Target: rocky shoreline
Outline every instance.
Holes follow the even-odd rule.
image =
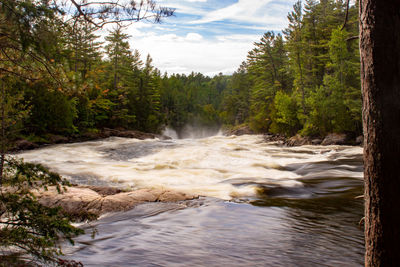
[[[55,187],[50,187],[46,190],[42,189],[33,191],[33,193],[38,199],[41,204],[48,207],[61,207],[65,213],[69,215],[76,220],[94,219],[103,214],[112,212],[125,211],[129,210],[142,203],[149,202],[177,202],[186,200],[190,200],[200,197],[197,195],[193,195],[171,190],[155,189],[140,189],[128,192],[122,192],[119,188],[92,186],[81,186],[77,185],[66,187],[64,192],[59,193]]]
[[[158,138],[162,140],[167,140],[172,138],[164,135],[143,132],[135,130],[115,129],[105,128],[96,133],[91,132],[76,136],[67,137],[58,135],[49,135],[47,140],[45,141],[32,142],[25,139],[20,139],[16,141],[14,147],[10,150],[13,152],[35,149],[48,145],[92,141],[112,137],[116,137],[135,138],[141,140]],[[289,138],[283,135],[266,133],[263,138],[267,142],[277,142],[283,145],[288,146],[317,145],[342,145],[363,146],[363,136],[353,137],[346,134],[331,133],[323,137],[315,137],[295,135]],[[228,129],[223,129],[223,135],[234,135],[238,136],[250,134],[248,135],[257,134],[245,125],[239,127]]]
[[[279,134],[273,134],[267,133],[263,135],[266,142],[277,142],[283,145],[291,147],[293,146],[312,145],[340,145],[363,146],[363,136],[354,137],[343,133],[331,133],[323,137],[318,137],[302,136],[298,134],[289,138],[283,135]],[[251,134],[257,134],[246,125],[243,125],[235,128],[227,129],[223,131],[224,135],[238,135],[236,136]]]
[[[172,138],[159,134],[147,133],[135,130],[116,129],[105,128],[98,132],[88,132],[81,135],[73,136],[68,137],[54,134],[48,135],[45,141],[30,141],[23,139],[16,140],[14,146],[14,147],[10,150],[14,152],[18,151],[36,149],[44,146],[56,144],[60,144],[80,142],[90,141],[102,139],[110,137],[117,137],[134,138],[142,140],[147,139],[153,139],[158,138],[164,140]]]
[[[292,137],[288,138],[284,136],[271,134],[265,134],[263,139],[267,142],[278,142],[286,146],[291,147],[295,146],[312,145],[320,145],[324,146],[333,145],[340,145],[359,146],[363,146],[363,136],[356,137],[358,138],[353,138],[345,134],[332,133],[322,137],[313,137],[296,135]]]

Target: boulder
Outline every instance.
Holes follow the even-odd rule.
[[[311,145],[312,143],[310,137],[304,137],[298,134],[288,139],[285,144],[288,146],[294,146]]]
[[[67,187],[65,192],[58,193],[55,187],[49,187],[48,190],[41,190],[32,192],[38,197],[40,204],[49,207],[54,207],[59,206],[67,213],[76,217],[82,217],[81,214],[92,214],[97,216],[109,212],[123,211],[128,210],[141,203],[148,202],[174,202],[193,199],[197,198],[199,196],[177,192],[172,190],[152,189],[141,189],[129,192],[122,192],[118,189],[113,188],[99,187],[78,186],[76,187]]]
[[[158,201],[163,202],[173,202],[182,201],[190,199],[194,199],[192,195],[181,192],[175,191],[170,191],[166,190],[168,191],[164,191],[159,195],[158,200]]]
[[[277,142],[282,143],[286,142],[287,139],[286,138],[284,135],[276,134],[269,134],[269,133],[264,135],[264,141],[267,142]]]
[[[88,188],[96,192],[102,196],[105,196],[117,194],[122,192],[122,190],[118,188],[114,187],[102,186],[79,186],[83,188]]]
[[[311,142],[312,145],[320,145],[321,144],[323,140],[318,138],[314,138],[316,139],[312,139]]]
[[[51,135],[48,136],[49,143],[54,144],[64,143],[68,143],[69,142],[69,138],[64,136],[56,135],[51,134]]]
[[[253,130],[247,125],[240,125],[232,128],[226,129],[223,130],[224,135],[228,136],[233,135],[239,136],[244,135],[246,135],[255,134]]]
[[[153,139],[158,138],[162,139],[162,136],[160,135],[155,134],[151,133],[147,133],[135,130],[114,129],[113,129],[106,128],[102,131],[101,136],[106,137],[114,136],[118,137],[133,138],[142,140],[147,139]]]
[[[77,136],[74,136],[71,141],[74,142],[80,142],[93,140],[97,139],[102,138],[99,133],[95,132],[83,132],[83,133]]]
[[[39,145],[36,143],[31,142],[24,139],[23,139],[15,142],[15,145],[14,150],[27,150],[39,148]]]
[[[322,142],[321,145],[344,145],[349,144],[349,142],[346,134],[342,134],[332,133],[326,136]]]

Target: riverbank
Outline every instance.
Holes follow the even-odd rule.
[[[293,146],[312,145],[338,145],[363,146],[363,136],[359,136],[355,137],[351,135],[343,133],[331,133],[324,136],[315,137],[309,136],[302,136],[298,134],[289,138],[284,135],[280,134],[264,133],[264,140],[267,142],[277,142],[283,145],[291,147]],[[229,128],[223,129],[223,134],[228,136],[231,135],[236,135],[236,136],[257,134],[250,127],[246,125],[240,125],[240,126]]]
[[[106,138],[111,137],[118,137],[133,138],[141,140],[158,138],[162,140],[171,139],[170,137],[164,135],[151,133],[147,133],[135,130],[117,129],[104,128],[100,130],[95,132],[87,132],[79,135],[65,136],[53,134],[49,134],[41,137],[21,138],[15,141],[14,145],[11,149],[12,152],[36,149],[44,146],[56,144],[75,143],[79,142],[92,141]]]
[[[168,140],[172,138],[161,134],[147,133],[135,130],[117,129],[105,128],[96,132],[88,132],[81,135],[65,136],[49,134],[44,137],[28,138],[27,139],[21,138],[15,141],[13,147],[9,150],[13,152],[36,149],[44,146],[56,144],[74,143],[97,140],[112,137],[118,137],[133,138],[141,140],[157,138],[161,140]],[[320,145],[340,145],[363,146],[363,137],[361,136],[356,137],[342,133],[333,133],[320,137],[302,136],[298,134],[289,138],[283,135],[279,134],[263,133],[265,142],[276,142],[285,146]],[[240,125],[242,126],[222,129],[222,134],[226,136],[234,135],[238,136],[245,135],[251,135],[258,134],[253,131],[246,125]]]

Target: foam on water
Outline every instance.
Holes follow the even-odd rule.
[[[145,140],[112,137],[104,140],[80,143],[56,145],[17,154],[27,161],[41,163],[69,178],[74,182],[92,184],[109,184],[129,188],[156,188],[173,189],[185,192],[225,199],[255,197],[260,186],[273,184],[285,187],[303,187],[302,179],[309,173],[300,170],[324,162],[339,162],[334,166],[329,165],[331,177],[352,177],[361,179],[363,173],[358,169],[346,168],[346,161],[361,155],[362,149],[358,147],[334,146],[307,146],[287,148],[264,142],[262,136],[250,135],[243,136],[214,136],[201,139]],[[310,168],[309,172],[315,173],[315,169]]]

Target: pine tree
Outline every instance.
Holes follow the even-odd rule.
[[[161,111],[161,98],[159,86],[159,79],[160,75],[159,71],[154,68],[152,64],[152,58],[148,55],[141,74],[140,80],[140,84],[138,88],[138,100],[136,103],[136,112],[138,120],[138,125],[139,129],[146,131],[155,132],[159,132],[163,121],[160,111]]]
[[[251,90],[251,116],[250,118],[251,126],[254,130],[264,132],[268,131],[270,123],[271,104],[275,95],[278,90],[288,90],[291,84],[291,80],[287,68],[287,58],[282,37],[280,34],[276,35],[272,32],[266,32],[259,42],[255,43],[255,48],[249,52],[248,59],[248,71],[251,79],[254,80],[254,84]]]
[[[129,101],[128,96],[130,92],[130,83],[131,77],[134,73],[133,64],[133,56],[128,41],[129,35],[123,33],[121,27],[117,27],[105,38],[108,43],[105,47],[108,58],[108,70],[111,74],[108,79],[107,86],[109,91],[108,94],[108,99],[114,104],[110,110],[109,120],[110,126],[127,125],[131,123],[135,120],[135,116],[129,113],[128,106]]]
[[[250,89],[252,86],[252,82],[247,71],[247,66],[246,62],[243,62],[237,71],[233,73],[232,78],[228,81],[227,88],[225,92],[223,92],[223,109],[222,118],[225,124],[237,125],[245,123],[249,116],[250,108]]]
[[[289,62],[294,78],[293,84],[295,93],[299,91],[301,98],[300,102],[301,104],[303,115],[306,115],[307,112],[305,102],[306,97],[305,76],[304,70],[305,58],[306,45],[304,35],[304,28],[302,7],[302,3],[303,2],[299,1],[294,4],[292,12],[288,14],[288,19],[289,23],[288,27],[284,31],[285,36],[287,40],[286,46],[288,51],[289,58]]]

